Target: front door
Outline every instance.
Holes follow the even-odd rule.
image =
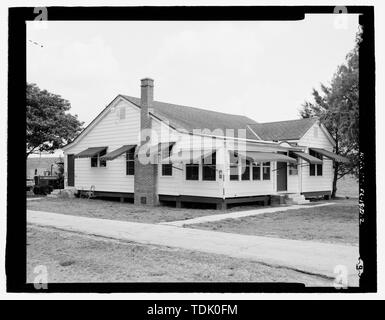
[[[67,159],[67,165],[68,181],[67,181],[68,186],[75,186],[74,179],[75,181],[75,172],[74,174],[75,168],[75,161],[74,154],[68,154]]]
[[[285,162],[277,162],[277,191],[287,191],[287,163]]]

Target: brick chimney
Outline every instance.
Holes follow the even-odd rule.
[[[141,80],[141,129],[150,129],[151,127],[151,122],[149,114],[149,109],[151,109],[152,108],[153,100],[154,80],[149,78],[145,78]]]
[[[134,193],[135,191],[134,200],[135,204],[142,205],[157,205],[158,203],[157,185],[158,181],[158,165],[150,163],[144,164],[139,161],[140,157],[136,154],[135,161],[135,178]],[[151,118],[149,113],[153,106],[153,95],[154,83],[153,79],[147,78],[141,79],[141,111],[140,122],[141,136],[140,147],[146,143],[146,139],[148,135],[148,130],[145,133],[143,130],[151,129]]]

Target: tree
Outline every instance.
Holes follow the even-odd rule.
[[[332,197],[335,197],[337,189],[337,180],[348,174],[353,174],[358,180],[359,168],[359,44],[361,40],[360,34],[357,34],[356,40],[356,44],[353,50],[347,54],[345,63],[339,66],[331,81],[329,86],[321,84],[321,92],[314,89],[312,93],[315,102],[306,101],[302,106],[300,114],[303,118],[314,117],[318,117],[328,130],[336,143],[334,152],[348,158],[350,162],[346,164],[334,162],[334,173]]]
[[[26,157],[33,153],[41,151],[49,152],[53,153],[57,149],[72,141],[81,130],[83,123],[78,120],[77,115],[71,115],[68,111],[70,108],[70,103],[59,95],[53,94],[45,90],[40,90],[36,84],[27,84],[26,98],[27,118],[26,143]]]

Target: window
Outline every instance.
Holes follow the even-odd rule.
[[[186,180],[199,180],[199,164],[194,164],[190,163],[192,164],[186,164]]]
[[[317,167],[313,164],[310,164],[309,167],[310,176],[315,176],[316,168]]]
[[[239,180],[238,164],[234,165],[230,165],[230,180],[234,181],[235,180]]]
[[[288,165],[289,171],[289,175],[298,175],[298,164],[296,163],[289,163],[289,167]],[[289,153],[289,157],[296,159],[298,162],[298,157],[295,153],[290,151]]]
[[[162,164],[162,176],[172,176],[172,163],[168,164]]]
[[[242,169],[241,180],[250,180],[250,161],[248,160],[244,160],[246,161],[242,161]]]
[[[107,149],[106,149],[91,157],[91,167],[106,167],[106,160],[102,160],[99,158],[103,156],[107,153]]]
[[[239,180],[239,176],[238,159],[238,154],[231,152],[230,155],[230,180],[233,181],[237,181]]]
[[[259,163],[253,163],[252,170],[252,174],[253,180],[261,180],[261,164]]]
[[[91,157],[91,167],[97,167],[98,165],[98,155]]]
[[[262,165],[263,180],[270,180],[270,162],[264,162]]]
[[[290,163],[289,166],[289,175],[298,175],[298,165],[296,164]]]
[[[126,152],[126,175],[134,175],[135,173],[135,148],[133,148]]]
[[[202,180],[209,181],[215,181],[216,179],[216,152],[213,152],[212,154],[203,159],[202,164]]]
[[[309,167],[309,172],[310,176],[315,176],[316,174],[316,165],[314,164],[310,164]],[[312,151],[314,150],[309,150],[309,154],[312,156],[315,156],[316,152]]]
[[[172,163],[164,163],[166,164],[162,164],[162,176],[172,176]],[[169,147],[162,150],[162,160],[165,159],[166,159],[171,156],[171,152],[172,148],[173,145],[170,145]]]
[[[310,164],[310,176],[322,176],[323,172],[323,164],[319,164],[315,165],[316,164]],[[320,154],[312,150],[309,150],[309,153],[310,155],[322,160],[323,158],[324,157]]]
[[[101,160],[100,157],[104,156],[107,152],[106,149],[104,150],[99,153],[99,166],[102,167],[106,167],[106,165],[107,161],[105,160]]]

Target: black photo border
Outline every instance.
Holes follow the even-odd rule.
[[[19,7],[9,8],[8,107],[8,139],[7,212],[6,261],[7,292],[97,292],[101,293],[124,292],[247,292],[357,292],[377,292],[376,200],[375,141],[375,67],[374,44],[374,6],[346,6],[347,14],[360,14],[359,21],[363,31],[359,54],[360,100],[360,147],[361,163],[359,183],[360,187],[360,200],[359,254],[363,264],[359,287],[338,290],[334,288],[306,287],[301,284],[277,283],[114,283],[49,283],[46,290],[36,290],[33,284],[26,284],[26,201],[20,197],[20,191],[26,180],[25,148],[26,116],[25,106],[26,70],[26,21],[35,20],[37,15],[34,11],[34,7]],[[249,20],[303,20],[306,14],[332,14],[336,7],[332,6],[255,6],[193,7],[181,6],[179,7],[48,7],[48,21],[96,20],[117,20],[168,21],[188,20],[192,21],[211,20],[215,21],[232,20],[236,21]]]

